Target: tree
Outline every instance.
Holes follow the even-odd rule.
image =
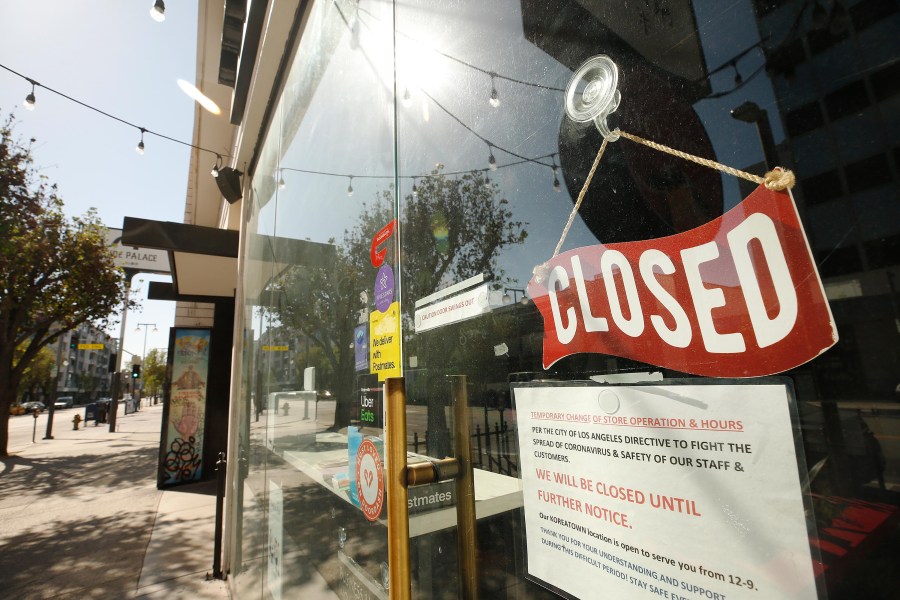
[[[158,396],[165,383],[166,377],[166,352],[159,349],[152,349],[147,355],[144,360],[141,374],[144,382],[144,386],[148,396]]]
[[[27,399],[35,399],[35,393],[40,389],[42,398],[48,396],[55,380],[56,368],[56,359],[54,353],[51,349],[44,347],[38,353],[28,366],[24,369],[19,388],[23,403]],[[20,344],[19,354],[23,350]]]
[[[125,279],[105,241],[104,229],[94,210],[89,210],[84,216],[68,219],[63,212],[63,203],[55,187],[34,169],[30,144],[24,145],[13,133],[13,119],[11,115],[0,127],[0,456],[7,456],[9,407],[16,397],[24,374],[42,349],[55,342],[60,336],[88,321],[104,329],[118,316],[125,293]]]
[[[430,175],[422,179],[415,195],[407,196],[401,206],[400,223],[404,242],[400,249],[404,294],[413,300],[431,293],[443,285],[483,273],[487,281],[500,282],[505,277],[496,260],[502,247],[523,242],[527,234],[521,222],[514,221],[506,199],[498,197],[496,185],[489,182],[484,172],[475,171],[458,178],[447,177],[439,164]],[[340,244],[334,241],[336,258],[328,265],[295,265],[274,279],[269,288],[271,296],[267,301],[275,321],[307,337],[331,365],[330,373],[337,403],[333,429],[339,429],[349,423],[357,385],[354,363],[353,330],[360,322],[367,323],[375,299],[361,292],[369,290],[375,273],[369,258],[371,241],[374,235],[394,218],[394,189],[390,188],[383,191],[372,206],[364,206],[353,229],[345,231]],[[429,416],[436,415],[434,430],[443,428],[443,408],[432,410],[430,401]],[[404,303],[404,322],[411,324],[414,301]],[[389,254],[388,261],[394,263],[393,256]]]

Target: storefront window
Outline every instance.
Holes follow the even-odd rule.
[[[414,461],[443,459],[471,446],[476,518],[473,546],[461,552],[476,556],[475,586],[484,598],[620,597],[889,598],[897,587],[900,455],[897,439],[900,389],[898,89],[895,83],[900,13],[895,3],[845,0],[748,1],[724,6],[712,0],[612,3],[567,0],[475,3],[358,1],[313,3],[255,170],[245,263],[244,419],[239,435],[246,455],[237,588],[246,597],[387,597],[387,516],[361,479],[377,473],[383,450],[385,377],[405,377],[409,458]],[[410,577],[416,598],[456,598],[463,593],[454,486],[451,481],[410,488]],[[584,106],[603,91],[591,86],[613,64],[620,98],[604,122],[628,135],[606,142],[594,121],[572,117],[570,84]],[[643,143],[638,138],[760,176],[777,166],[792,170],[797,182],[788,195]],[[460,428],[453,410],[463,394],[468,401],[467,428]]]

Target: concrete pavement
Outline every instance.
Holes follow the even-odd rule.
[[[47,415],[38,417],[36,443],[31,443],[33,419],[30,415],[10,417],[10,457],[0,461],[0,597],[28,599],[230,598],[226,582],[206,579],[212,568],[215,501],[214,482],[193,484],[162,491],[156,490],[156,470],[162,408],[159,404],[125,416],[120,406],[117,432],[109,434],[107,425],[81,427],[75,432],[70,421],[76,413],[84,415],[83,407],[56,411],[52,440],[43,440]]]

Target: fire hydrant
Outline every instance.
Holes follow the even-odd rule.
[[[73,430],[77,430],[79,429],[79,425],[82,419],[80,415],[76,414],[73,418],[72,420],[73,424]]]
[[[286,400],[282,407],[283,412],[283,416],[288,416],[290,407],[287,401]]]

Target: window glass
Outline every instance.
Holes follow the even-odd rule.
[[[393,218],[393,96],[390,4],[378,3],[372,8],[377,18],[366,21],[356,14],[355,2],[319,2],[310,9],[254,171],[245,239],[244,286],[243,421],[239,437],[246,464],[239,480],[243,529],[237,540],[236,588],[246,597],[287,598],[387,597],[387,532],[382,480],[368,481],[374,472],[382,479],[383,423],[362,413],[360,397],[378,385],[357,367],[357,356],[366,350],[369,317],[377,271],[370,263],[371,237]],[[389,263],[397,264],[392,250]],[[365,459],[360,472],[358,456]]]
[[[795,526],[807,559],[808,593],[836,598],[889,597],[898,581],[881,567],[897,560],[898,456],[892,432],[897,424],[898,346],[896,263],[897,220],[889,201],[897,195],[897,163],[888,130],[896,112],[885,102],[890,86],[879,73],[898,57],[898,39],[880,44],[878,60],[859,50],[861,34],[897,26],[896,11],[839,2],[760,2],[723,5],[712,1],[617,4],[593,2],[515,2],[454,5],[424,0],[397,6],[397,131],[404,374],[407,381],[410,451],[436,458],[454,455],[461,442],[454,416],[453,378],[466,377],[476,502],[479,588],[484,597],[548,598],[571,590],[542,581],[530,571],[529,555],[555,556],[529,545],[528,529],[548,524],[528,519],[523,503],[532,490],[534,473],[523,472],[535,448],[518,446],[531,420],[518,405],[522,389],[559,389],[551,407],[564,411],[576,386],[600,379],[619,381],[631,376],[725,385],[712,394],[713,402],[726,402],[763,379],[721,380],[666,366],[672,355],[645,362],[588,348],[547,364],[545,319],[530,291],[536,268],[552,256],[601,146],[602,137],[593,123],[575,123],[565,112],[565,88],[581,64],[597,54],[607,54],[618,66],[621,101],[608,126],[760,175],[775,164],[793,168],[801,184],[792,190],[840,339],[819,357],[786,370],[796,415],[785,414],[778,424],[799,439],[774,460],[798,467]],[[678,236],[723,216],[757,187],[624,139],[608,144],[561,246],[562,252]],[[413,538],[412,580],[421,596],[458,597],[462,559],[446,529],[433,530],[451,510],[439,504],[417,506],[411,518],[432,525]],[[566,326],[566,307],[578,307],[574,276],[559,309]],[[723,594],[754,593],[731,582],[708,585]],[[704,502],[725,503],[712,484],[699,492]],[[848,519],[872,519],[864,531],[848,534]],[[660,530],[655,533],[654,548],[680,546]],[[589,540],[557,526],[556,533],[569,533],[569,551]],[[567,486],[558,479],[541,490],[566,495]],[[572,308],[578,337],[589,316]],[[617,566],[587,554],[586,563],[600,569]],[[596,457],[596,470],[615,469],[614,459]],[[716,362],[737,365],[747,359],[736,353]],[[748,532],[745,541],[763,545],[761,531]],[[637,564],[648,571],[662,572],[652,558]],[[622,308],[618,319],[628,327],[635,315]],[[575,514],[557,503],[544,514]],[[612,539],[618,530],[614,523],[597,529]],[[652,597],[633,583],[629,597]],[[723,553],[732,552],[724,538],[712,543]],[[592,315],[614,319],[605,306]],[[603,591],[604,576],[596,575],[597,594]],[[774,470],[759,477],[772,485]],[[703,582],[681,571],[681,580]],[[606,507],[628,505],[607,499]]]
[[[895,65],[900,54],[900,15],[894,1],[751,0],[724,5],[714,0],[615,3],[581,0],[470,2],[343,0],[311,3],[258,155],[246,214],[239,476],[233,575],[241,597],[386,598],[389,589],[386,515],[377,500],[383,447],[384,378],[405,377],[408,459],[414,463],[456,457],[473,468],[471,498],[450,479],[409,489],[410,577],[416,598],[459,598],[471,582],[485,598],[621,597],[886,598],[896,596],[900,513],[900,335],[897,104]],[[789,198],[663,149],[659,145],[760,176],[776,165],[791,169],[799,182]],[[616,108],[598,123],[578,114],[600,96]],[[687,424],[691,409],[739,415]],[[614,63],[619,97],[593,83],[610,75]],[[602,126],[629,134],[603,144]],[[795,328],[791,302],[803,293]],[[471,500],[474,516],[458,510]]]

